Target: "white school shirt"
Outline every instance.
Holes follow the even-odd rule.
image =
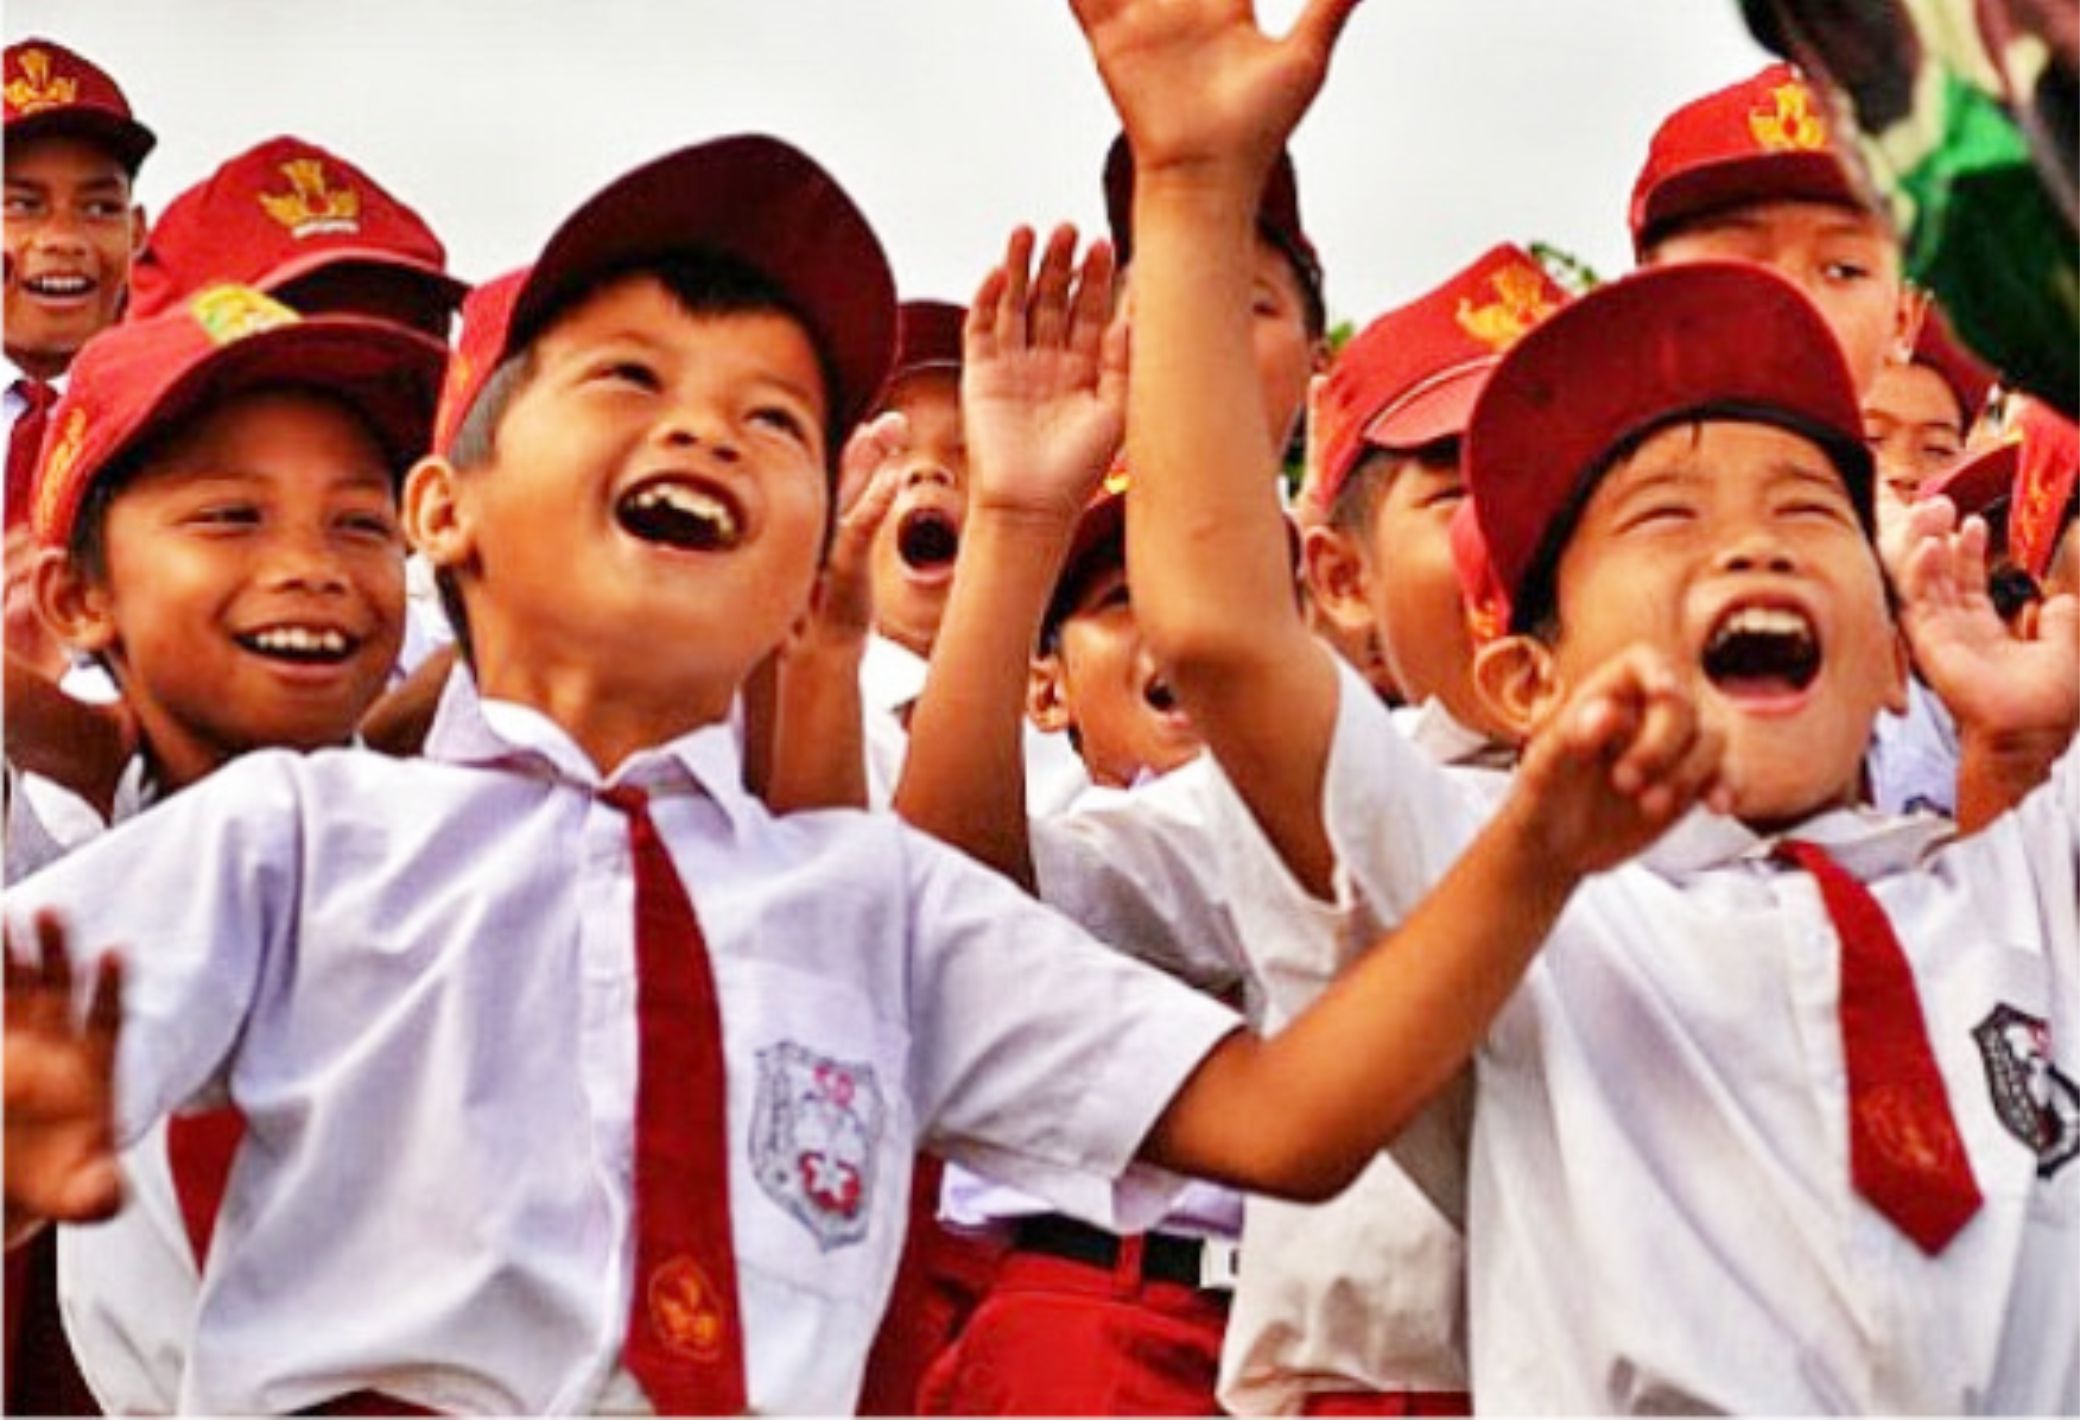
[[[1409,1125],[1390,1156],[1375,1160],[1335,1200],[1311,1206],[1252,1196],[1245,1208],[1242,1262],[1223,1347],[1218,1395],[1231,1414],[1299,1414],[1310,1394],[1467,1390],[1463,1191],[1434,1199],[1409,1175],[1418,1166],[1426,1179],[1459,1180],[1471,1124],[1472,1082],[1469,1072]],[[1336,906],[1316,897],[1293,878],[1239,797],[1229,790],[1220,840],[1226,876],[1248,884],[1242,933],[1266,1004],[1265,1030],[1281,1029],[1314,1002],[1332,980],[1400,920],[1353,896]],[[1452,767],[1474,804],[1494,804],[1507,786],[1507,757],[1433,701],[1387,712],[1392,729],[1434,762]]]
[[[1937,696],[1915,676],[1907,681],[1907,711],[1898,715],[1880,710],[1865,759],[1871,805],[1883,813],[1931,812],[1955,818],[1960,754],[1955,721]]]
[[[618,1363],[631,1283],[630,1176],[636,1057],[629,823],[595,795],[602,778],[558,726],[525,706],[469,700],[442,730],[439,764],[348,752],[250,754],[14,890],[10,913],[61,906],[81,943],[130,943],[126,1025],[116,1068],[122,1142],[179,1103],[222,1085],[248,1121],[201,1294],[181,1408],[212,1413],[286,1412],[362,1386],[448,1412],[569,1413],[632,1393]],[[732,733],[717,725],[633,756],[609,778],[650,791],[652,816],[697,904],[720,995],[728,1072],[732,1214],[754,1410],[828,1413],[850,1409],[901,1247],[912,1155],[921,1137],[1107,1226],[1134,1229],[1159,1212],[1175,1182],[1129,1161],[1170,1096],[1237,1019],[1215,1003],[1108,950],[995,876],[887,817],[834,811],[774,819],[743,789]],[[860,1202],[841,1215],[797,1183],[818,1152],[858,1171]]]
[[[2080,929],[2080,760],[2071,752],[2020,809],[1962,842],[1941,819],[1834,810],[1802,824],[1797,835],[1823,844],[1881,903],[1914,968],[1935,1055],[1985,1206],[1939,1256],[1928,1257],[1851,1189],[1839,1020],[1839,941],[1811,876],[1771,861],[1771,845],[1732,820],[1695,812],[1642,859],[1584,882],[1480,1049],[1467,1201],[1473,1393],[1484,1412],[2073,1412],[2080,1402]],[[1325,823],[1340,858],[1340,883],[1405,916],[1479,826],[1453,778],[1408,748],[1353,675],[1345,678],[1323,799]]]
[[[907,714],[924,691],[929,662],[893,639],[870,633],[860,669],[870,807],[887,808],[893,803],[908,748]],[[1024,721],[1022,731],[1028,814],[1037,817],[1062,811],[1092,784],[1082,761],[1065,734],[1044,732]]]

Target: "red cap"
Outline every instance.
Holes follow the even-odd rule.
[[[1510,620],[1510,601],[1493,565],[1471,501],[1461,501],[1449,521],[1450,552],[1467,617],[1468,627],[1477,646],[1498,638],[1508,631]]]
[[[898,331],[898,349],[890,380],[915,372],[936,369],[958,370],[963,362],[963,331],[967,313],[965,307],[941,301],[920,300],[905,302],[899,308]]]
[[[2040,580],[2047,574],[2080,480],[2080,428],[2038,400],[2025,401],[2014,425],[2019,434],[2019,457],[2008,529],[2009,553],[2016,563]]]
[[[4,69],[4,133],[8,140],[52,133],[75,133],[106,145],[132,176],[157,142],[154,133],[136,121],[121,90],[106,72],[71,50],[47,40],[26,39],[5,48]]]
[[[1330,507],[1368,446],[1406,452],[1464,432],[1475,398],[1503,351],[1568,300],[1567,294],[1532,257],[1513,245],[1502,244],[1415,301],[1379,317],[1353,338],[1339,355],[1321,391],[1316,410],[1319,456],[1308,494],[1322,510]]]
[[[1640,270],[1576,299],[1526,336],[1498,365],[1478,399],[1467,431],[1464,460],[1469,495],[1498,578],[1516,611],[1522,612],[1525,580],[1551,527],[1618,445],[1685,418],[1722,417],[1778,424],[1813,439],[1827,450],[1869,526],[1873,478],[1854,382],[1826,319],[1797,288],[1764,267],[1739,262],[1698,262]]]
[[[617,179],[578,208],[550,237],[516,297],[502,357],[533,337],[560,305],[608,272],[683,252],[708,251],[741,262],[773,282],[805,324],[837,381],[829,400],[834,428],[847,431],[867,413],[888,375],[895,351],[897,306],[893,278],[881,246],[863,214],[829,174],[799,150],[767,135],[737,135],[677,150]]]
[[[32,518],[38,542],[48,547],[68,544],[83,495],[95,478],[148,438],[214,402],[252,388],[294,381],[336,393],[368,417],[399,467],[424,452],[446,352],[438,341],[393,324],[344,315],[305,318],[252,288],[226,285],[207,289],[155,319],[112,326],[87,344],[71,366],[65,394],[53,410],[40,457]]]
[[[271,139],[223,163],[210,178],[175,197],[154,226],[132,269],[130,318],[149,318],[204,286],[233,281],[273,292],[322,268],[354,263],[404,272],[423,282],[450,311],[468,288],[448,273],[445,248],[424,221],[355,166],[314,144],[285,135]]]
[[[1281,150],[1268,174],[1256,216],[1260,231],[1286,254],[1294,264],[1310,294],[1319,302],[1323,292],[1323,272],[1317,252],[1301,223],[1296,170],[1289,152]],[[1131,148],[1124,132],[1115,138],[1105,160],[1103,180],[1109,228],[1120,267],[1132,259],[1132,215],[1135,169]]]
[[[1913,363],[1925,366],[1942,378],[1957,400],[1961,411],[1961,432],[1969,432],[1984,406],[1997,377],[1996,372],[1967,348],[1957,339],[1941,309],[1931,301],[1917,336],[1912,356]]]
[[[1629,221],[1636,255],[1640,254],[1674,224],[1731,206],[1770,201],[1806,200],[1860,207],[1867,205],[1832,143],[1825,103],[1790,65],[1777,63],[1742,82],[1704,96],[1676,110],[1656,130],[1632,193]]]
[[[431,448],[439,456],[451,457],[454,440],[487,381],[500,365],[505,351],[512,310],[531,268],[523,267],[474,287],[462,301],[461,328],[450,356],[435,421]]]
[[[2020,461],[2020,441],[2004,440],[1923,481],[1914,494],[1917,500],[1941,496],[1950,500],[1960,515],[1985,512],[1994,505],[2010,497],[2015,487]]]

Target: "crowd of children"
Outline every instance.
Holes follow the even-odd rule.
[[[1338,344],[1287,141],[1320,90],[1355,0],[1311,0],[1283,38],[1221,0],[1072,0],[1122,133],[1101,165],[1110,239],[1019,228],[962,304],[899,297],[875,230],[832,175],[777,137],[724,136],[657,157],[579,204],[522,269],[470,287],[426,222],[344,157],[286,135],[231,157],[149,223],[131,188],[155,141],[109,74],[50,39],[6,48],[6,1412],[1364,1414],[1617,1411],[2073,1413],[2080,1381],[2080,431],[1979,360],[1904,276],[1897,241],[1842,157],[1825,97],[1780,64],[1682,106],[1650,137],[1627,214],[1639,269],[1583,292],[1504,241]]]

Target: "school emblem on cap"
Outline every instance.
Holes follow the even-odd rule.
[[[263,210],[299,240],[318,235],[353,234],[360,230],[360,195],[352,186],[329,187],[321,159],[302,158],[283,163],[280,169],[290,186],[287,192],[257,194]]]
[[[766,1194],[810,1230],[823,1252],[859,1241],[866,1236],[875,1181],[876,1155],[883,1125],[884,1105],[872,1067],[820,1056],[790,1041],[758,1052],[759,1076],[751,1138],[753,1170]]]
[[[1972,1031],[1985,1063],[1993,1105],[2004,1127],[2037,1155],[2039,1177],[2048,1178],[2080,1153],[2080,1088],[2052,1063],[2049,1023],[2002,1002]]]
[[[190,312],[214,344],[226,345],[265,330],[297,322],[300,318],[289,307],[251,288],[233,285],[221,285],[206,289],[190,300]]]
[[[66,106],[78,101],[78,83],[74,77],[51,74],[51,56],[42,48],[28,48],[19,55],[19,75],[6,81],[4,92],[5,102],[23,116],[47,109]]]
[[[726,1330],[726,1320],[720,1296],[693,1258],[681,1255],[664,1262],[652,1272],[646,1292],[650,1320],[657,1337],[666,1348],[695,1361],[708,1362],[721,1358]]]
[[[1777,86],[1770,91],[1770,104],[1757,106],[1748,113],[1749,129],[1761,150],[1769,152],[1817,151],[1827,148],[1828,134],[1825,122],[1815,106],[1810,92],[1803,83],[1792,82]]]
[[[1472,297],[1461,297],[1455,311],[1455,321],[1467,333],[1499,353],[1509,347],[1558,308],[1547,296],[1547,282],[1541,272],[1520,262],[1506,265],[1491,273],[1486,281],[1495,299],[1476,306]]]

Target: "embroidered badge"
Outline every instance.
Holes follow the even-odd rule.
[[[6,83],[4,93],[6,102],[22,116],[53,108],[77,103],[78,87],[76,79],[68,76],[53,76],[51,72],[51,55],[42,48],[29,48],[21,53],[18,64],[19,75]]]
[[[1539,271],[1520,262],[1498,268],[1487,279],[1495,299],[1477,306],[1469,296],[1459,299],[1453,318],[1464,331],[1499,353],[1506,350],[1556,308],[1548,297],[1544,279]]]
[[[1827,147],[1828,137],[1825,121],[1816,110],[1809,92],[1802,83],[1788,83],[1770,90],[1771,107],[1757,106],[1748,113],[1749,129],[1759,148],[1766,152],[1818,151]]]
[[[718,1294],[695,1261],[683,1256],[666,1261],[652,1272],[646,1293],[652,1326],[664,1347],[701,1363],[720,1358],[726,1324]]]
[[[300,319],[291,308],[252,288],[233,284],[211,286],[191,299],[189,304],[191,313],[211,341],[218,345],[227,345],[265,330],[295,323]]]
[[[2048,1178],[2080,1153],[2080,1088],[2053,1064],[2049,1023],[2001,1003],[1972,1031],[1984,1059],[1993,1104],[2004,1126],[2038,1156],[2038,1176]]]
[[[766,1194],[809,1229],[824,1252],[861,1240],[867,1231],[875,1179],[875,1160],[883,1123],[884,1105],[872,1067],[819,1056],[790,1041],[758,1052],[759,1077],[751,1139],[753,1169]]]
[[[298,239],[319,235],[359,233],[360,196],[352,187],[330,188],[322,162],[315,158],[301,158],[281,164],[281,171],[291,186],[287,192],[257,194],[263,210]]]

